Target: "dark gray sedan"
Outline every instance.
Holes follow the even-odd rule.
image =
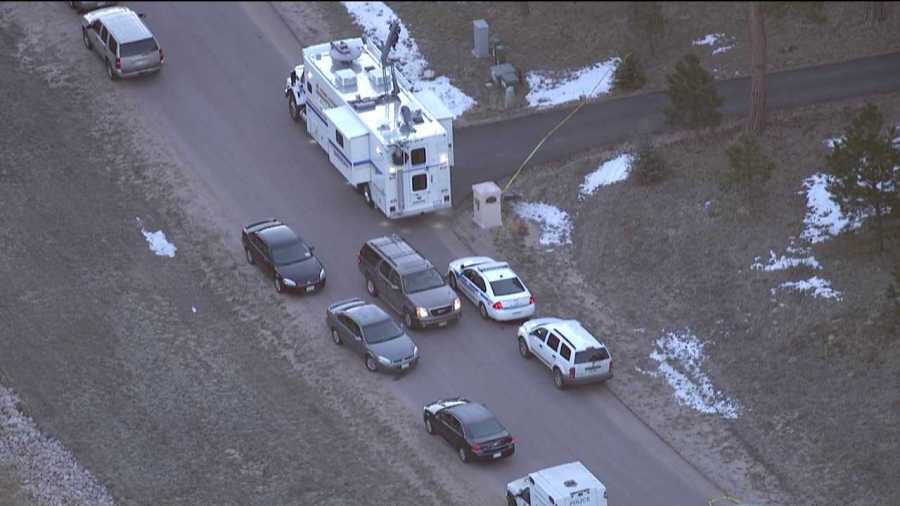
[[[334,344],[347,346],[364,357],[365,365],[368,370],[374,372],[380,370],[395,372],[402,372],[415,367],[419,358],[417,346],[406,333],[404,327],[396,323],[387,313],[377,306],[365,302],[357,297],[335,303],[329,306],[326,313],[326,321]]]

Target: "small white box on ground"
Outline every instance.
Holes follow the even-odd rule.
[[[476,184],[472,186],[474,209],[473,219],[481,228],[489,228],[502,226],[501,205],[501,189],[493,182],[488,181]]]

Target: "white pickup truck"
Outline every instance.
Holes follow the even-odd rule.
[[[509,483],[507,487],[507,506],[608,506],[606,486],[598,479],[579,461],[540,470]]]

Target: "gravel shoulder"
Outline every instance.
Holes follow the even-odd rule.
[[[404,410],[382,392],[387,378],[374,378],[360,368],[351,368],[325,337],[323,319],[277,297],[236,252],[235,224],[216,222],[217,204],[192,180],[178,158],[135,118],[80,43],[66,35],[77,18],[64,4],[3,4],[0,14],[0,64],[0,90],[17,100],[3,100],[0,145],[0,211],[8,225],[0,229],[0,274],[6,287],[0,297],[3,383],[19,395],[21,408],[45,436],[58,440],[122,504],[479,504],[452,473],[418,457],[429,438],[414,420],[395,419]],[[15,458],[0,463],[0,503],[22,503],[21,484],[43,479],[42,472]],[[173,258],[153,255],[141,231],[162,231],[178,250]],[[61,503],[83,503],[74,496],[56,498]]]

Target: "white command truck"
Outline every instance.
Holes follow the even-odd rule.
[[[415,91],[405,78],[395,71],[389,55],[399,36],[399,24],[391,23],[391,33],[386,42],[380,45],[365,37],[341,40],[303,48],[303,62],[290,73],[284,90],[292,119],[305,123],[307,131],[326,152],[331,162],[343,176],[363,197],[368,205],[379,208],[389,219],[411,216],[451,207],[451,172],[454,164],[452,115],[439,98],[429,90]]]
[[[572,462],[534,472],[507,484],[507,506],[608,506],[606,486],[579,462]]]

